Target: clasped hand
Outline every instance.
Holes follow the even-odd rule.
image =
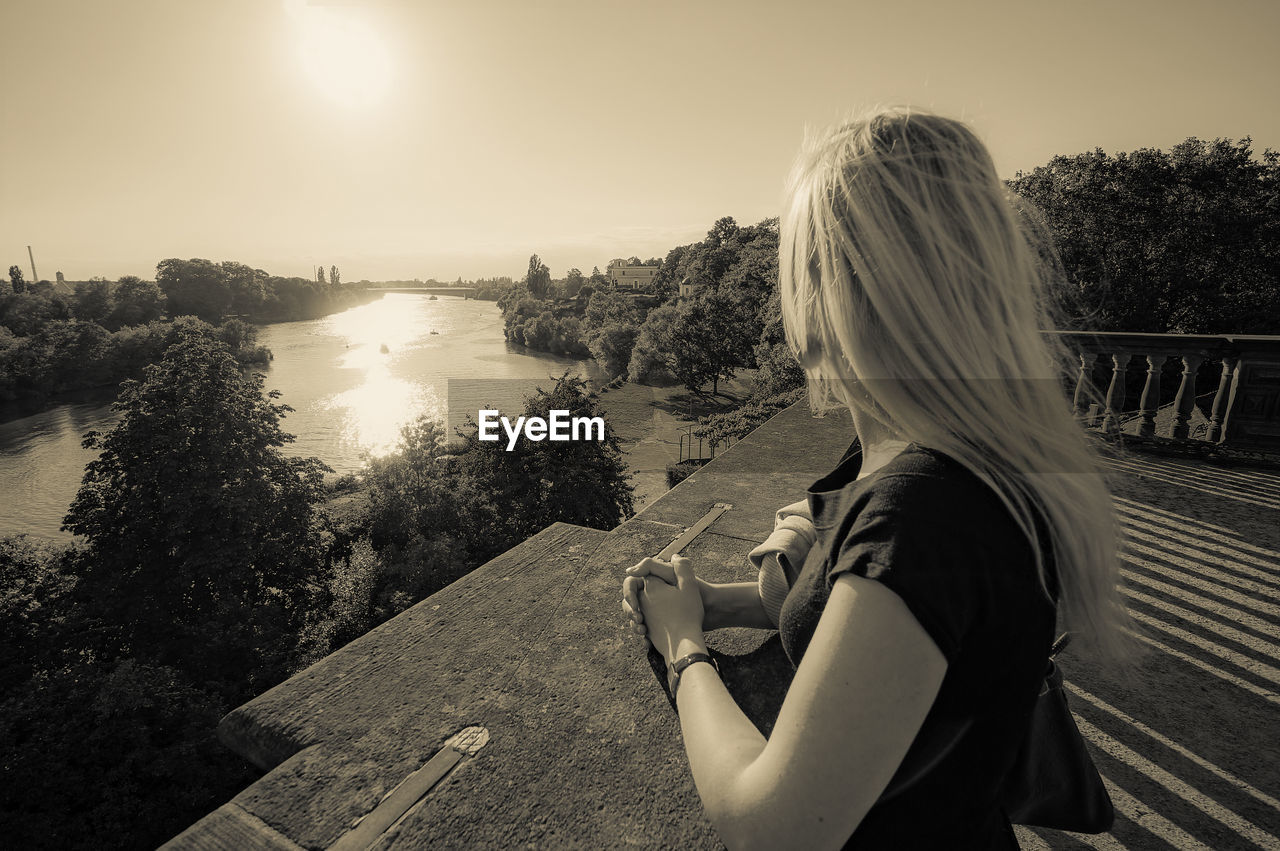
[[[654,558],[647,558],[627,569],[622,589],[622,608],[632,621],[632,631],[639,635],[645,635],[669,662],[682,637],[701,639],[704,608],[700,582],[694,574],[691,561],[676,554],[669,562]]]

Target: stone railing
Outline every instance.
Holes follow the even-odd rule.
[[[1280,453],[1280,336],[1238,335],[1189,335],[1112,332],[1050,332],[1060,334],[1081,357],[1073,401],[1077,416],[1088,425],[1114,434],[1125,433],[1141,438],[1163,438],[1181,442],[1195,441],[1227,447]],[[1103,405],[1091,405],[1088,398],[1099,371],[1107,388]],[[1164,374],[1180,363],[1177,385],[1171,404],[1162,401],[1169,393]],[[1129,403],[1141,372],[1145,373],[1134,407]],[[1202,411],[1196,404],[1198,396],[1213,397]]]

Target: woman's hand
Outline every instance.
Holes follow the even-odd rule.
[[[672,563],[657,558],[649,557],[627,569],[622,588],[622,608],[625,615],[630,619],[632,632],[645,637],[647,633],[644,616],[640,602],[640,596],[644,586],[646,576],[656,576],[672,586],[678,583]],[[697,578],[696,582],[704,609],[708,608],[711,584]]]
[[[624,613],[631,621],[631,630],[638,635],[645,636],[647,632],[639,598],[644,587],[645,577],[651,575],[657,576],[670,584],[676,584],[674,569],[669,562],[650,557],[626,569],[627,575],[624,579],[622,587],[622,608]]]
[[[694,574],[691,561],[677,554],[669,564],[653,559],[647,559],[628,570],[629,576],[624,582],[624,608],[634,613],[633,620],[638,617],[637,625],[646,632],[654,645],[670,663],[683,638],[701,645],[704,607],[699,581]],[[631,594],[631,603],[626,597]]]

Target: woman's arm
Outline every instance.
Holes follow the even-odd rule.
[[[877,582],[846,573],[838,579],[783,704],[771,737],[766,741],[737,706],[710,665],[694,664],[683,673],[677,694],[682,730],[694,779],[708,815],[729,848],[839,847],[849,838],[896,771],[936,697],[947,667],[944,656],[898,596]],[[701,634],[679,597],[693,590],[663,586],[650,579],[642,599],[656,647],[675,658],[703,647]],[[682,569],[692,577],[684,561],[677,564],[677,579]]]
[[[757,581],[730,583],[703,583],[701,591],[705,610],[703,627],[705,631],[727,627],[746,627],[762,629],[772,629],[777,628],[766,613],[761,601]]]

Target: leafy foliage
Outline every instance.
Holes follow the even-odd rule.
[[[280,430],[279,421],[288,408],[263,398],[261,376],[245,376],[226,345],[195,329],[187,329],[157,363],[146,368],[143,382],[125,381],[114,407],[123,417],[109,433],[86,435],[85,447],[99,450],[64,521],[64,528],[85,537],[88,544],[79,579],[111,622],[117,647],[207,679],[235,683],[271,680],[287,668],[288,637],[300,628],[321,560],[321,541],[313,525],[313,508],[321,494],[323,466],[317,460],[286,457],[279,449],[293,438]]]
[[[120,278],[112,294],[113,306],[109,319],[109,327],[116,329],[123,327],[145,324],[159,319],[164,312],[165,302],[164,294],[156,283],[142,280],[136,276],[128,275]]]
[[[82,322],[103,323],[112,309],[111,284],[103,279],[96,279],[85,282],[78,282],[75,286],[72,307],[74,317]]]
[[[322,473],[317,461],[286,458],[279,450],[290,438],[278,429],[285,408],[262,396],[260,377],[246,377],[215,329],[194,319],[163,325],[155,336],[176,335],[159,362],[147,367],[143,382],[126,381],[116,405],[123,419],[106,435],[89,435],[87,445],[100,450],[66,519],[67,527],[86,537],[86,545],[55,552],[21,539],[0,539],[0,633],[7,650],[0,668],[0,738],[7,744],[0,793],[0,831],[14,847],[155,847],[251,781],[254,773],[215,740],[216,720],[252,694],[278,682],[294,663],[297,633],[318,597],[326,544],[313,512]],[[98,325],[74,323],[106,335]]]
[[[16,294],[20,294],[24,292],[26,288],[26,283],[21,268],[16,264],[9,267],[9,275],[12,292]]]
[[[657,286],[662,292],[672,292],[682,282],[689,281],[696,287],[694,296],[650,313],[637,339],[630,368],[631,380],[644,381],[668,372],[692,391],[701,392],[704,385],[711,382],[713,394],[717,392],[719,379],[731,377],[738,368],[755,366],[754,352],[764,330],[767,304],[777,289],[778,220],[770,219],[749,227],[740,227],[730,216],[719,219],[701,242],[671,250],[658,273]]]
[[[1043,214],[1073,289],[1064,295],[1075,326],[1095,330],[1182,333],[1280,333],[1280,154],[1267,149],[1259,159],[1252,155],[1250,140],[1205,142],[1191,137],[1167,152],[1148,148],[1112,156],[1101,151],[1054,158],[1046,165],[1010,180],[1010,188],[1033,203]]]
[[[234,261],[216,263],[200,258],[185,260],[170,258],[157,264],[157,282],[168,300],[169,313],[173,316],[194,315],[211,322],[218,322],[225,316],[235,316],[255,321],[274,321],[313,318],[366,301],[374,297],[364,292],[362,287],[342,284],[332,279],[326,281],[321,266],[315,281],[298,277],[278,277]]]
[[[530,258],[525,284],[531,294],[539,299],[547,294],[551,281],[551,274],[549,269],[535,253]]]
[[[625,374],[631,361],[634,346],[639,334],[638,328],[633,325],[614,323],[596,329],[590,336],[589,349],[593,357],[608,376],[615,376]]]
[[[478,436],[470,433],[460,459],[468,476],[482,484],[495,505],[502,507],[501,523],[505,525],[508,540],[519,541],[557,521],[605,529],[611,529],[633,512],[632,489],[616,436],[607,427],[604,441],[535,442],[522,435],[510,452],[504,442],[479,441]],[[604,417],[595,400],[586,393],[584,381],[567,374],[558,379],[550,391],[541,390],[526,400],[525,415],[549,418],[551,410],[566,410],[570,417]]]
[[[154,321],[145,325],[125,327],[111,334],[98,324],[64,319],[37,322],[30,335],[18,336],[0,327],[0,402],[28,399],[52,399],[65,392],[116,386],[122,379],[140,377],[144,366],[158,359],[173,340],[190,329],[218,335],[229,343],[243,341],[234,350],[244,363],[270,360],[270,351],[254,344],[257,329],[231,320],[218,330],[193,317],[184,317],[172,322]],[[24,293],[23,300],[40,300],[42,296]]]
[[[0,658],[0,694],[7,693],[47,665],[58,642],[56,637],[70,611],[68,603],[75,581],[65,570],[62,558],[48,545],[20,536],[0,538],[0,643],[6,650]]]
[[[219,717],[234,706],[222,696],[198,687],[174,669],[125,658],[110,660],[72,658],[64,665],[42,671],[0,697],[0,740],[5,741],[4,783],[0,783],[0,827],[7,845],[16,848],[155,848],[187,827],[196,818],[254,779],[254,771],[219,743],[214,732]]]

